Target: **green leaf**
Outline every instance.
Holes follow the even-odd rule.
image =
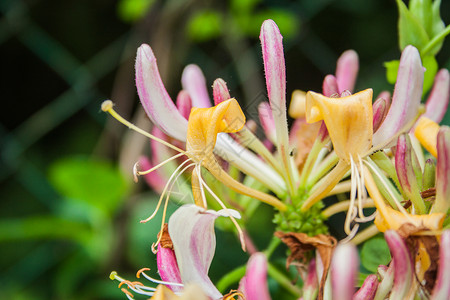
[[[401,51],[408,45],[412,45],[421,51],[430,40],[424,28],[418,19],[409,11],[405,5],[402,0],[397,0],[397,3],[399,11],[398,32],[399,30],[399,44]]]
[[[426,94],[431,88],[433,84],[435,76],[437,72],[439,67],[437,62],[434,56],[427,56],[422,58],[422,63],[426,70],[424,74],[423,94]]]
[[[62,195],[73,200],[80,201],[96,207],[105,212],[113,212],[116,208],[128,190],[128,185],[118,168],[107,162],[81,157],[70,157],[59,160],[52,164],[49,170],[49,181],[58,192]]]
[[[399,60],[392,60],[394,61],[385,62],[384,65],[386,69],[386,75],[387,81],[391,84],[395,84],[397,77],[398,70],[399,66]]]
[[[122,0],[118,3],[117,10],[118,14],[121,19],[126,22],[134,22],[139,20],[144,17],[146,13],[154,3],[156,0]]]
[[[432,38],[433,15],[432,5],[432,1],[430,0],[411,0],[409,3],[409,10],[412,15],[416,17],[416,18],[425,30],[429,38]]]
[[[199,42],[207,41],[218,37],[222,32],[222,16],[218,12],[207,10],[199,12],[190,19],[187,25],[188,35],[191,40]]]
[[[367,270],[371,272],[376,273],[379,265],[386,265],[390,262],[391,258],[390,253],[388,246],[386,242],[383,238],[373,238],[363,244],[361,251],[361,263]]]

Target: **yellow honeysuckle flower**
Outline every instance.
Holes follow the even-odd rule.
[[[231,133],[236,132],[242,129],[245,123],[245,117],[237,101],[233,97],[210,108],[192,108],[188,123],[186,146],[186,153],[189,158],[197,164],[193,172],[192,187],[196,204],[206,208],[206,199],[202,196],[204,184],[202,182],[200,170],[200,166],[204,167],[218,180],[228,187],[237,192],[257,199],[273,206],[280,210],[285,210],[285,204],[276,198],[268,194],[250,188],[237,181],[224,171],[218,162],[213,152],[216,143],[217,135],[221,133]]]
[[[439,130],[439,124],[424,116],[422,116],[418,121],[414,131],[414,134],[416,137],[424,147],[428,151],[435,157],[437,157],[437,147],[436,145],[437,141],[437,137]]]

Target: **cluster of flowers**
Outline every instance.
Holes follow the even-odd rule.
[[[213,85],[213,97],[215,106],[211,106],[204,77],[198,66],[188,65],[182,75],[183,90],[179,93],[175,104],[166,91],[159,74],[154,54],[148,45],[139,46],[136,61],[136,83],[140,99],[148,116],[156,126],[151,133],[144,132],[119,116],[108,99],[101,107],[127,126],[149,137],[152,141],[152,159],[143,158],[133,169],[136,176],[143,176],[161,196],[155,212],[145,222],[153,219],[165,199],[161,230],[153,247],[156,254],[160,281],[148,276],[143,268],[138,274],[159,285],[155,288],[146,286],[138,281],[131,282],[112,272],[111,279],[118,280],[128,298],[133,298],[131,291],[157,299],[270,299],[267,284],[267,256],[260,252],[252,254],[238,289],[223,296],[207,275],[216,247],[214,220],[220,216],[228,217],[235,226],[244,251],[247,245],[245,237],[237,219],[246,214],[250,202],[258,200],[272,206],[277,211],[274,220],[279,230],[274,235],[289,246],[291,254],[287,262],[300,261],[304,267],[299,269],[303,279],[301,299],[413,299],[417,297],[448,300],[450,289],[450,230],[445,230],[450,200],[450,129],[439,125],[446,111],[450,90],[450,74],[445,68],[438,72],[425,106],[421,105],[425,72],[419,52],[414,46],[406,46],[401,54],[394,93],[383,92],[372,102],[373,91],[368,89],[352,94],[358,71],[358,56],[352,49],[342,54],[337,63],[336,75],[325,76],[322,93],[295,91],[288,112],[295,122],[289,131],[287,123],[285,63],[281,33],[274,21],[268,19],[262,25],[260,34],[269,103],[260,103],[259,117],[266,136],[263,141],[253,131],[253,122],[247,122],[238,102],[231,96],[224,80],[216,79]],[[377,274],[369,275],[360,288],[354,289],[359,262],[356,245],[382,231],[391,252],[392,260],[388,266],[380,266]],[[190,170],[193,203],[180,206],[165,225],[167,204],[175,182]],[[347,237],[339,242],[329,234],[324,221],[334,214],[347,211],[344,227]],[[321,199],[334,194],[350,195],[349,199],[324,208]],[[175,169],[169,176],[163,169],[175,163]],[[360,223],[373,222],[363,230],[359,230]],[[436,159],[428,158],[422,146]],[[305,254],[315,249],[315,258]],[[366,217],[367,209],[375,211]]]

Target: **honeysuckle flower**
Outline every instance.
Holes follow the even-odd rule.
[[[349,244],[341,244],[336,247],[334,252],[331,264],[331,270],[330,268],[331,275],[332,289],[333,299],[340,299],[344,300],[353,298],[354,290],[359,262],[357,250],[353,245]]]
[[[394,91],[394,95],[388,112],[375,133],[373,129],[372,89],[369,89],[350,96],[338,98],[329,98],[313,92],[308,92],[306,98],[307,122],[313,122],[324,120],[332,142],[334,151],[339,159],[338,163],[331,172],[326,175],[313,189],[302,207],[302,211],[306,210],[318,201],[327,195],[350,169],[352,173],[352,184],[350,204],[344,228],[347,234],[352,235],[358,228],[358,224],[350,230],[350,222],[356,219],[357,214],[360,221],[367,221],[372,219],[364,216],[362,209],[363,194],[366,168],[363,164],[363,160],[375,151],[389,147],[394,139],[404,132],[408,131],[418,116],[422,89],[423,71],[418,50],[411,46],[405,48],[402,54],[398,74],[398,79]],[[355,199],[358,198],[358,203],[355,208]],[[377,207],[382,204],[375,202]],[[358,197],[355,196],[358,189]]]
[[[216,244],[216,240],[214,230],[214,222],[216,218],[220,216],[240,218],[240,214],[236,211],[231,209],[225,209],[220,211],[206,210],[204,208],[191,204],[186,204],[177,209],[170,218],[168,224],[168,233],[174,249],[165,249],[162,245],[158,245],[159,250],[157,254],[157,258],[158,270],[162,280],[156,280],[146,274],[149,269],[144,268],[137,273],[137,277],[143,276],[150,281],[155,283],[162,284],[177,293],[184,292],[186,286],[194,285],[210,299],[221,299],[222,295],[217,289],[208,277],[208,272],[214,255]],[[131,282],[122,278],[113,272],[110,277],[114,280],[118,280],[122,285],[124,284],[131,290],[136,293],[151,296],[156,294],[156,288],[148,287],[139,282]],[[173,295],[165,289],[164,292]],[[129,292],[125,292],[129,297]]]

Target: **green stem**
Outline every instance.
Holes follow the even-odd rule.
[[[422,57],[425,57],[431,49],[432,49],[440,42],[449,34],[450,34],[450,25],[448,25],[441,33],[437,35],[422,49],[421,54]]]
[[[280,245],[281,241],[278,237],[273,236],[271,241],[270,242],[268,246],[264,252],[264,253],[268,260],[269,260],[270,257],[279,245]]]
[[[229,286],[239,281],[245,274],[246,269],[246,265],[245,265],[238,267],[226,274],[220,279],[216,285],[217,289],[222,293],[224,293]]]
[[[279,283],[279,284],[295,297],[298,298],[300,297],[302,293],[299,287],[296,286],[292,284],[290,279],[284,274],[281,272],[269,262],[268,265],[268,272],[269,276]]]
[[[308,155],[301,173],[300,181],[299,185],[300,187],[304,187],[306,183],[306,181],[310,174],[320,152],[324,145],[325,144],[319,140],[321,139],[316,139],[312,148]]]
[[[321,162],[319,166],[315,169],[313,173],[308,176],[306,185],[309,187],[312,186],[330,170],[338,163],[339,159],[339,157],[333,152],[326,157],[324,161]]]

